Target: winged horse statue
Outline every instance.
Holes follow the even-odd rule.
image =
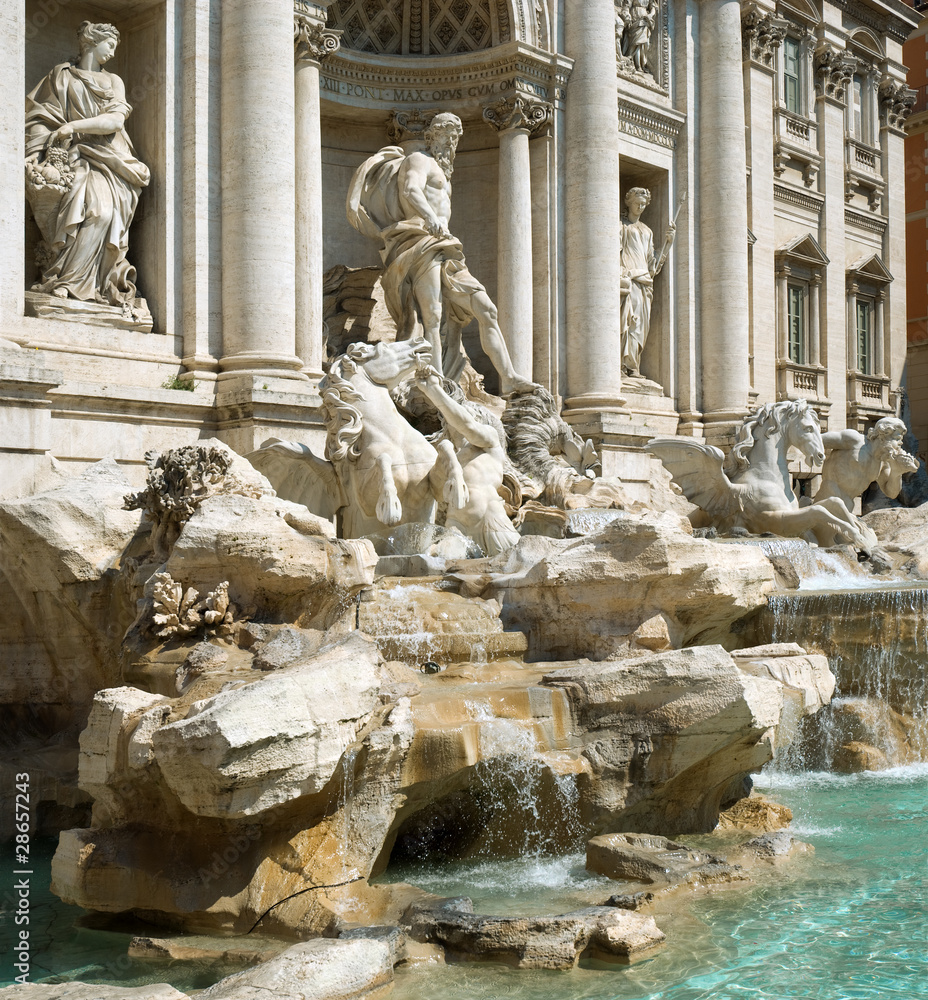
[[[816,465],[823,464],[825,453],[817,414],[805,400],[789,400],[764,405],[744,419],[739,429],[726,474],[723,452],[715,447],[684,438],[654,438],[648,447],[664,464],[689,501],[702,508],[724,531],[739,526],[755,534],[768,532],[787,537],[803,537],[822,546],[849,544],[869,555],[878,541],[872,531],[858,520],[842,500],[832,497],[802,508],[793,491],[787,461],[788,450],[793,446]]]

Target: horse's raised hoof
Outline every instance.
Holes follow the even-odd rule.
[[[376,514],[379,521],[387,526],[394,526],[400,523],[402,518],[402,506],[399,500],[398,496],[395,492],[391,494],[382,494],[377,503]]]

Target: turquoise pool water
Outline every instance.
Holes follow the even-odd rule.
[[[826,773],[762,776],[757,786],[794,809],[794,834],[815,846],[815,853],[767,876],[755,889],[722,891],[695,901],[688,912],[659,920],[668,937],[668,945],[653,960],[605,972],[580,968],[568,973],[521,972],[499,967],[468,965],[399,971],[394,1000],[519,998],[523,1000],[699,1000],[881,1000],[928,996],[928,764],[845,777]],[[418,875],[417,883],[438,894],[469,894],[480,912],[511,913],[545,910],[559,896],[569,907],[603,899],[608,881],[587,875],[579,855],[571,859],[534,860],[514,867],[469,862]]]
[[[794,809],[794,834],[815,846],[815,853],[767,876],[753,889],[724,891],[697,899],[687,911],[659,919],[670,942],[655,958],[631,967],[602,970],[580,968],[568,973],[533,973],[472,964],[399,970],[393,1000],[495,1000],[512,997],[524,1000],[691,1000],[877,1000],[928,997],[928,763],[886,772],[847,776],[816,774],[762,776],[757,785]],[[409,879],[438,894],[472,896],[477,911],[501,913],[556,912],[602,900],[614,890],[610,881],[584,872],[580,855],[518,862],[472,862],[429,868],[397,868],[388,874],[392,879]],[[48,974],[129,985],[166,980],[182,990],[206,986],[213,976],[206,968],[144,965],[124,957],[130,934],[74,926],[80,911],[62,905],[39,886],[38,874],[33,882],[33,982]],[[10,983],[13,930],[9,901],[4,896],[0,916],[2,959],[0,986]],[[4,871],[10,871],[9,856],[3,856]]]

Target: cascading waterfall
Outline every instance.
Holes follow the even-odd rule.
[[[579,794],[575,774],[559,769],[544,751],[540,752],[534,730],[530,723],[495,717],[486,703],[471,703],[472,717],[480,723],[479,738],[480,760],[477,765],[473,790],[498,824],[488,824],[487,835],[477,852],[481,854],[504,854],[523,857],[554,853],[578,842],[582,832],[579,814]]]
[[[928,587],[922,585],[861,590],[782,593],[769,597],[767,608],[756,614],[746,630],[752,643],[796,641],[809,650],[826,654],[837,680],[835,699],[828,708],[802,725],[799,737],[777,763],[788,768],[849,769],[842,760],[842,749],[850,744],[875,746],[889,764],[928,759],[928,606]]]

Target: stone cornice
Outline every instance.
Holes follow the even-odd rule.
[[[871,0],[867,3],[862,0],[829,0],[838,8],[863,25],[872,29],[879,35],[887,34],[900,42],[904,42],[920,21],[922,16],[901,0]]]
[[[850,226],[869,231],[882,235],[887,229],[888,223],[885,217],[857,211],[850,208],[845,208],[845,225]]]
[[[512,96],[501,98],[483,109],[483,119],[497,131],[501,132],[512,129],[520,129],[530,133],[535,132],[546,126],[550,119],[552,108],[549,103],[518,94]]]
[[[684,120],[678,113],[666,112],[620,97],[618,103],[619,127],[621,131],[669,149],[675,149],[678,135]]]
[[[550,103],[555,107],[561,106],[573,61],[561,55],[549,53],[520,42],[511,42],[494,48],[459,55],[434,57],[380,56],[342,48],[326,60],[321,71],[321,98],[341,104],[384,112],[398,105],[419,106],[450,111],[467,118],[482,118],[482,109],[488,100],[518,93]]]
[[[774,183],[774,195],[775,199],[797,206],[821,215],[824,205],[825,197],[780,183]]]

